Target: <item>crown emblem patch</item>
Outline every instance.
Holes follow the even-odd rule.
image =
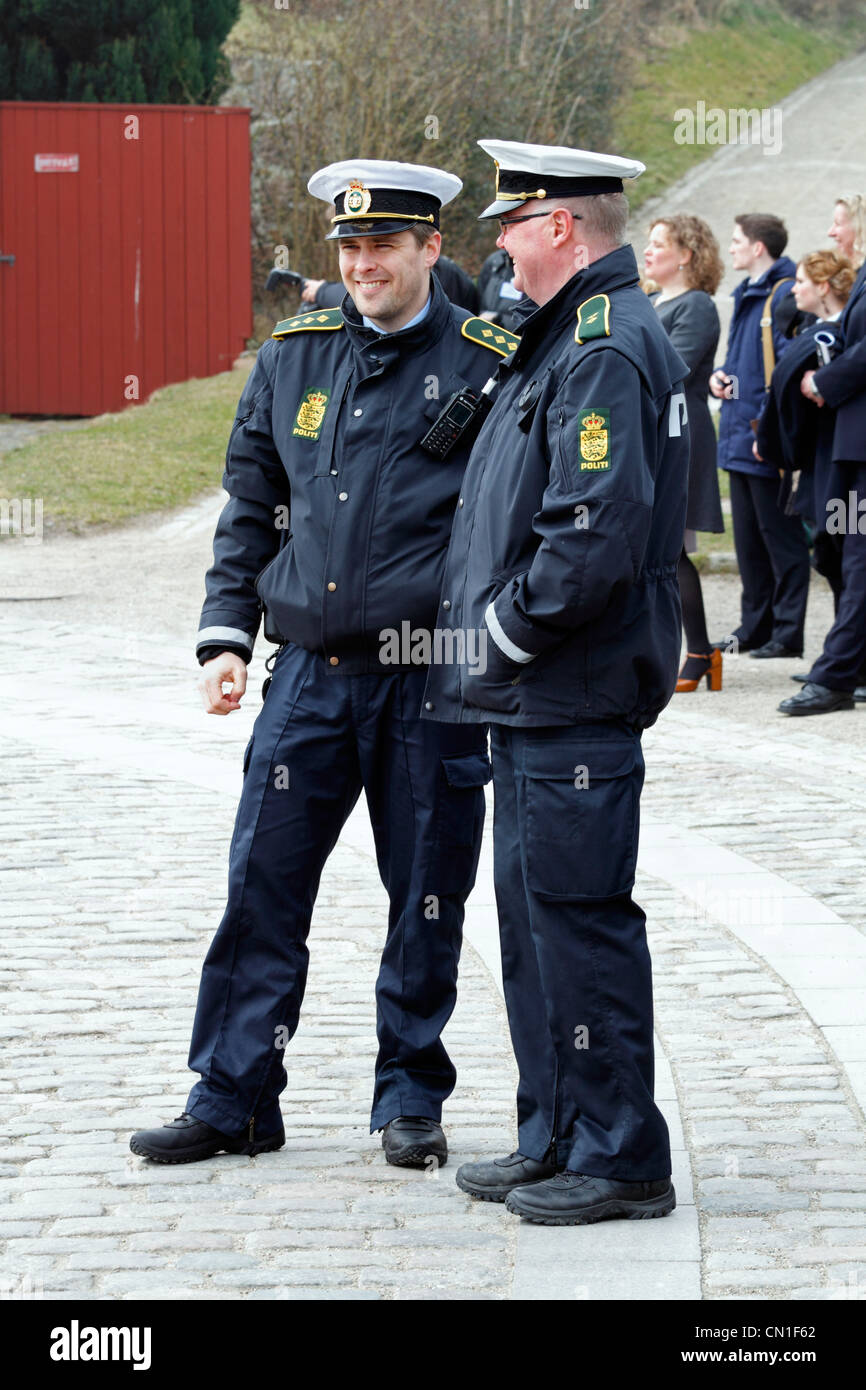
[[[366,188],[360,180],[353,180],[350,184],[344,199],[345,212],[357,215],[363,215],[369,210],[372,199],[371,191]]]
[[[318,440],[331,392],[318,388],[307,388],[299,406],[292,431],[293,436],[309,439],[314,441]]]
[[[610,468],[610,409],[582,410],[579,416],[579,438],[580,470],[604,470]]]

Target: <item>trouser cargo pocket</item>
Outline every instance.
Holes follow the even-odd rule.
[[[539,743],[527,742],[524,753],[526,812],[526,874],[528,889],[547,899],[598,900],[629,893],[634,883],[638,843],[640,794],[644,775],[644,760],[638,739],[614,742],[564,737]]]

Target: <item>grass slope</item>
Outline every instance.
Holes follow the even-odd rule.
[[[79,430],[46,434],[27,446],[0,455],[0,496],[8,498],[43,498],[45,529],[80,530],[88,526],[120,524],[145,513],[181,506],[220,484],[226,446],[238,400],[251,366],[251,360],[229,372],[161,388],[145,404],[96,418],[91,426]]]
[[[694,110],[699,99],[709,108],[762,108],[777,105],[782,98],[864,44],[864,30],[850,26],[829,35],[826,26],[806,25],[772,6],[743,4],[711,26],[659,34],[659,46],[648,50],[637,83],[614,117],[616,148],[647,163],[647,171],[629,191],[629,202],[635,207],[662,191],[715,151],[717,146],[674,143],[674,112],[681,107]]]

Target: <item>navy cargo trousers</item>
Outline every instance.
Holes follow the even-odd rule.
[[[560,1167],[592,1176],[638,1182],[670,1176],[671,1160],[667,1125],[654,1100],[652,982],[644,913],[631,897],[635,874],[644,765],[639,734],[622,723],[603,722],[557,727],[491,726],[494,788],[494,870],[506,1004],[519,1075],[517,1098],[519,1151],[540,1161],[551,1150]]]
[[[186,1110],[225,1133],[240,1134],[253,1120],[259,1137],[276,1132],[280,1125],[279,1095],[287,1083],[284,1045],[297,1028],[308,968],[307,937],[322,869],[363,787],[367,798],[380,874],[390,898],[390,914],[376,990],[378,1044],[370,1131],[404,1114],[438,1119],[457,1078],[440,1036],[454,1008],[465,901],[474,883],[484,818],[484,785],[490,777],[485,728],[431,723],[419,717],[427,669],[370,675],[335,675],[320,656],[288,643],[276,656],[272,681],[245,754],[243,787],[230,853],[227,908],[204,962],[188,1065],[202,1076],[190,1093]]]

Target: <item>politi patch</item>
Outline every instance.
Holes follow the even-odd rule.
[[[319,438],[331,391],[320,388],[307,388],[300,403],[292,430],[293,436],[315,441]]]
[[[594,409],[581,411],[579,415],[579,446],[581,471],[597,471],[609,469],[611,464],[610,455],[610,409]]]

